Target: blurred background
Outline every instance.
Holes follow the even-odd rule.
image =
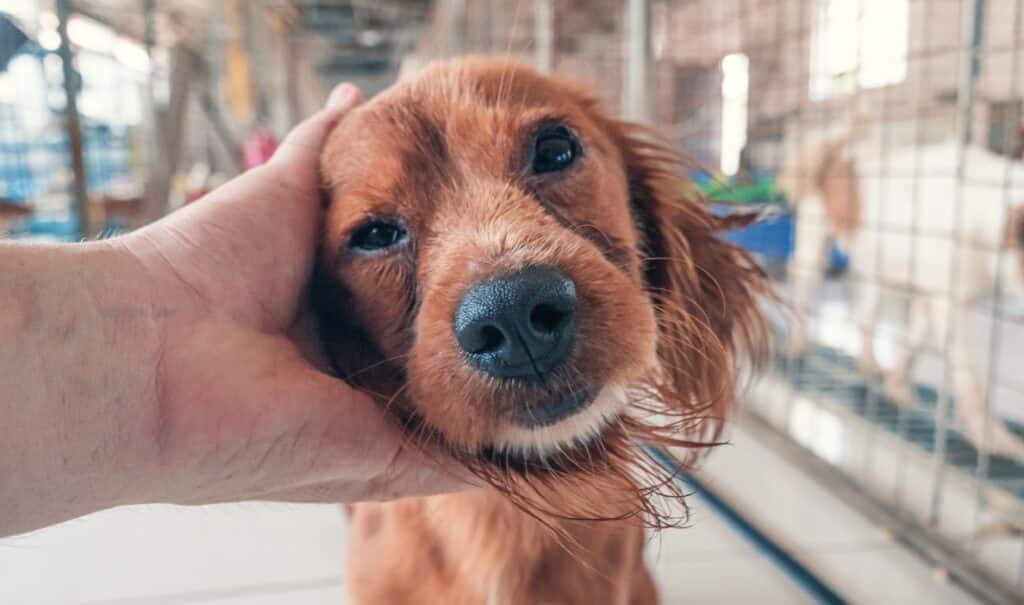
[[[229,0],[0,0],[0,238],[67,242],[117,235],[159,218],[269,157],[287,130],[319,107],[335,82],[355,81],[369,96],[436,58],[495,53],[589,85],[610,111],[650,124],[701,167],[689,174],[717,213],[757,210],[762,222],[725,236],[752,250],[777,282],[783,303],[770,307],[779,342],[763,377],[748,390],[728,448],[720,448],[694,477],[694,526],[652,541],[651,554],[666,603],[1024,603],[1024,458],[1024,351],[1024,305],[1016,293],[1024,279],[1024,229],[1011,219],[1024,199],[1024,7],[1019,0]],[[0,543],[0,601],[14,603],[342,603],[344,523],[336,508],[262,505],[195,508],[144,507],[106,513]],[[978,265],[945,262],[971,239],[960,226],[991,215]],[[919,275],[948,277],[928,298],[940,310],[929,322],[914,321],[923,287]],[[855,306],[864,296],[877,300],[871,339]],[[887,248],[903,250],[904,278],[886,277]],[[963,368],[970,367],[971,389],[958,387]],[[952,284],[981,283],[966,295]],[[864,364],[864,350],[872,350],[878,367]]]

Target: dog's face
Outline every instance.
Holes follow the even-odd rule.
[[[624,124],[605,117],[591,99],[574,88],[520,67],[490,61],[464,61],[434,66],[413,81],[396,86],[353,112],[332,132],[321,160],[329,204],[318,273],[317,305],[328,352],[343,378],[377,395],[421,439],[444,446],[482,476],[514,493],[508,482],[533,475],[579,483],[579,477],[617,477],[626,492],[640,494],[634,473],[639,456],[631,438],[689,444],[710,433],[700,417],[722,415],[731,398],[733,341],[755,330],[760,273],[743,253],[716,238],[717,221],[691,201],[669,155]],[[669,418],[668,423],[653,422],[653,413]]]

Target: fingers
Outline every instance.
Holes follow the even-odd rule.
[[[342,480],[312,484],[260,496],[258,500],[289,502],[324,503],[349,503],[371,501],[385,501],[408,497],[436,495],[465,491],[477,487],[467,475],[465,470],[451,462],[451,469],[424,457],[412,464],[406,466],[403,476],[386,480]]]
[[[351,502],[369,500],[386,500],[419,495],[445,493],[467,489],[474,479],[462,466],[440,451],[425,451],[410,442],[395,420],[370,398],[337,379],[308,368],[288,376],[286,389],[305,402],[297,412],[303,417],[302,438],[287,439],[297,445],[287,450],[303,459],[300,464],[285,461],[283,468],[292,470],[296,465],[308,469],[300,476],[289,472],[289,482],[258,498],[268,500],[322,502]]]
[[[325,108],[293,129],[275,152],[270,162],[271,166],[285,166],[308,174],[315,185],[316,168],[325,137],[330,130],[343,116],[363,102],[363,95],[357,87],[348,83],[341,83],[331,93]],[[300,178],[307,174],[299,174]]]

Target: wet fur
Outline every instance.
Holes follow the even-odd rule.
[[[681,448],[690,464],[700,449],[717,442],[733,402],[737,355],[767,342],[757,300],[766,289],[765,277],[747,254],[717,237],[726,224],[708,212],[682,176],[683,160],[644,128],[608,117],[584,90],[509,63],[481,59],[439,63],[360,108],[331,134],[321,159],[329,206],[316,280],[315,300],[328,353],[340,376],[373,394],[406,426],[412,445],[453,456],[491,487],[470,493],[353,507],[348,580],[355,603],[656,603],[658,598],[642,560],[643,528],[674,526],[686,519],[680,487],[637,445],[641,442]],[[463,362],[450,328],[455,306],[470,285],[530,264],[555,265],[575,280],[580,300],[580,327],[573,353],[547,385],[510,385],[482,376]],[[524,450],[497,443],[506,411],[524,401],[541,401],[563,384],[619,385],[625,396],[623,411],[602,424],[580,428],[568,441]],[[584,143],[583,159],[564,175],[539,180],[521,170],[532,126],[553,118],[568,123]],[[415,237],[397,254],[376,259],[353,257],[346,249],[347,235],[369,216],[401,215]]]

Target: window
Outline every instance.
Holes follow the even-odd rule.
[[[851,94],[859,88],[867,89],[881,87],[902,82],[906,79],[909,20],[909,0],[815,0],[813,36],[811,41],[810,84],[809,93],[812,100],[819,100],[842,94]]]

